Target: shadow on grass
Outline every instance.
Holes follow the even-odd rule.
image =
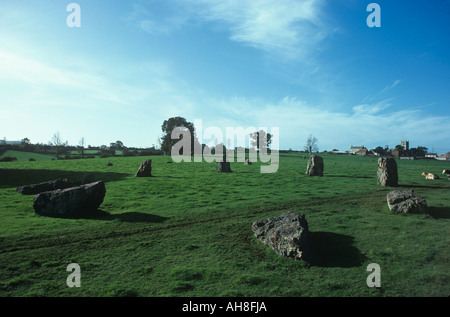
[[[365,256],[357,248],[353,246],[354,238],[350,236],[328,232],[310,232],[311,238],[310,260],[308,261],[311,265],[321,267],[337,267],[348,268],[361,266],[365,260]]]
[[[129,212],[118,214],[111,214],[107,212],[103,211],[99,209],[95,211],[84,214],[82,214],[75,216],[55,216],[51,218],[68,219],[80,219],[110,221],[114,220],[118,220],[122,222],[137,223],[160,223],[170,218],[150,214],[137,212]]]
[[[61,178],[62,179],[68,179],[68,181],[77,184],[81,184],[85,176],[89,174],[93,175],[95,181],[103,180],[104,182],[117,181],[129,176],[130,174],[109,172],[97,172],[75,171],[54,170],[36,169],[0,169],[0,187],[4,188],[11,187],[16,187],[33,184],[36,184]]]
[[[432,218],[439,219],[450,219],[450,207],[428,207],[428,212],[427,212]]]
[[[419,185],[417,184],[413,185],[409,185],[399,184],[397,187],[408,189],[420,188],[427,189],[431,189],[442,188],[438,185],[440,184],[430,185],[432,186],[426,185]]]
[[[361,179],[376,179],[376,177],[363,176],[347,175],[330,175],[324,174],[324,177],[330,177],[345,178],[349,178],[356,179],[354,178]]]

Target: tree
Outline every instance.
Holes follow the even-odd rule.
[[[426,156],[424,155],[428,152],[428,148],[422,146],[418,146],[417,148],[418,156]]]
[[[24,150],[25,151],[30,151],[30,152],[34,150],[34,146],[31,143],[29,139],[30,138],[25,138],[21,140],[20,148]]]
[[[272,141],[272,136],[270,133],[266,133],[263,129],[259,131],[252,133],[250,133],[251,146],[252,146],[256,147],[258,151],[262,150],[267,152],[267,150],[270,145]]]
[[[50,142],[53,147],[54,145],[55,149],[56,159],[58,159],[58,155],[60,151],[60,149],[65,143],[63,142],[59,132],[58,130],[53,136]]]
[[[84,147],[85,141],[84,137],[82,137],[79,142],[79,144],[81,151],[81,155],[83,159],[84,157]]]
[[[386,154],[386,150],[382,147],[381,146],[377,146],[374,150],[374,152],[379,154],[380,156],[384,156]]]
[[[304,146],[305,151],[309,152],[311,154],[312,152],[316,152],[318,151],[318,147],[317,142],[318,144],[318,139],[310,134],[307,140],[305,147]]]
[[[403,156],[405,153],[404,147],[401,145],[396,145],[395,147],[395,151],[396,150],[399,152],[399,156]]]
[[[175,128],[181,128],[184,130],[189,130],[191,137],[191,153],[183,153],[183,155],[192,155],[194,152],[194,143],[199,141],[195,136],[194,127],[193,123],[189,122],[183,117],[173,117],[164,121],[162,127],[161,127],[163,134],[161,138],[161,149],[165,155],[171,152],[172,148],[179,140],[171,138],[172,132]]]

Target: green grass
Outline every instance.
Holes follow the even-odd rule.
[[[2,155],[0,155],[0,159],[4,158],[5,157],[16,157],[18,162],[23,162],[27,161],[31,158],[37,161],[50,161],[56,157],[53,155],[47,155],[35,153],[18,151],[8,150]]]
[[[259,162],[247,167],[242,163],[231,163],[232,174],[217,174],[214,163],[168,163],[169,157],[152,157],[153,178],[135,178],[134,174],[145,157],[114,158],[66,161],[8,162],[0,163],[0,296],[295,296],[448,296],[450,292],[449,274],[450,244],[449,226],[450,210],[449,196],[450,182],[445,178],[433,181],[424,179],[420,174],[424,171],[440,174],[449,163],[433,161],[398,161],[400,188],[411,189],[428,200],[429,214],[392,214],[387,207],[386,196],[391,189],[376,185],[376,158],[324,155],[325,177],[309,177],[305,175],[307,161],[298,155],[286,154],[280,157],[279,172],[272,174],[261,174]],[[107,194],[98,214],[82,219],[47,218],[36,215],[33,210],[33,197],[20,195],[15,191],[18,186],[63,177],[79,183],[86,174],[94,174],[96,179],[105,179]],[[254,221],[280,215],[287,210],[305,214],[310,227],[314,259],[313,263],[298,262],[280,257],[252,236],[251,226]],[[381,267],[381,289],[368,288],[366,266],[377,262]],[[81,288],[68,288],[66,266],[77,262],[81,268]],[[107,167],[106,162],[113,162],[113,167]]]

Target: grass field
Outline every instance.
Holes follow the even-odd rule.
[[[33,159],[37,161],[50,161],[56,157],[53,155],[47,155],[35,153],[26,152],[9,150],[2,155],[0,155],[0,159],[6,157],[16,157],[18,162],[30,161],[28,160]]]
[[[392,188],[377,186],[376,177],[377,163],[375,158],[323,155],[325,167],[324,177],[309,177],[305,175],[307,161],[297,154],[280,155],[279,171],[273,174],[261,174],[259,162],[248,167],[241,163],[231,163],[233,174],[217,173],[214,164],[204,163],[167,164],[169,157],[152,157],[153,178],[134,178],[135,174],[144,157],[57,161],[17,162],[0,163],[0,296],[256,296],[274,297],[323,296],[448,296],[450,292],[450,194],[450,181],[443,177],[436,181],[426,180],[420,174],[425,171],[441,175],[442,170],[450,168],[449,163],[434,161],[398,161],[400,189],[411,189],[428,200],[429,214],[393,214],[387,208],[386,195]],[[15,191],[18,186],[63,177],[75,182],[81,182],[85,174],[94,174],[97,180],[105,180],[107,193],[98,214],[82,219],[43,218],[33,213],[33,196],[22,196]],[[311,232],[314,263],[305,263],[282,258],[252,236],[251,225],[255,221],[279,215],[287,211],[305,214]],[[375,262],[381,266],[381,288],[367,288],[367,265]],[[67,267],[72,262],[81,266],[81,288],[70,288],[66,285]],[[106,162],[113,162],[113,167],[107,167]]]

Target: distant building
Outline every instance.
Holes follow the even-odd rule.
[[[367,155],[374,156],[380,156],[380,154],[373,149],[369,151],[368,150]]]
[[[401,144],[402,148],[406,151],[410,150],[409,149],[409,141],[403,141],[402,139]]]
[[[356,155],[366,156],[368,151],[367,148],[364,148],[360,149],[357,153],[356,151]]]
[[[436,158],[438,157],[437,153],[426,153],[425,156],[427,158]]]
[[[20,145],[23,143],[20,141],[12,141],[0,140],[0,145]]]
[[[349,153],[352,154],[356,154],[360,151],[366,148],[363,146],[351,146]]]
[[[348,151],[342,152],[344,151],[335,150],[333,150],[328,153],[337,154],[342,154],[340,155],[348,154]]]

